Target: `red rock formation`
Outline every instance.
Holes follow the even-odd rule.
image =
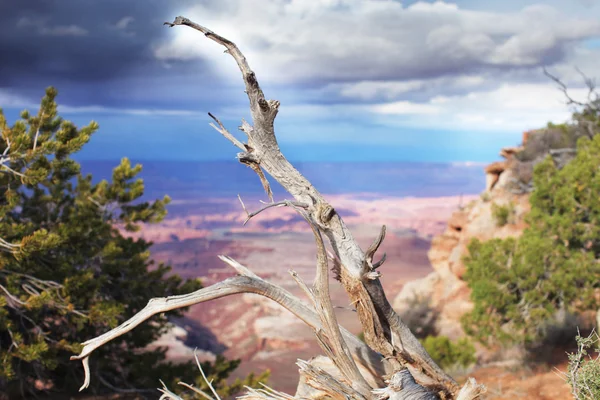
[[[491,191],[497,183],[499,179],[501,174],[505,171],[507,166],[505,161],[500,161],[487,165],[484,170],[486,175],[486,191]]]
[[[524,150],[524,146],[520,146],[518,147],[508,147],[501,149],[500,153],[499,153],[501,157],[506,158],[504,159],[509,160],[513,159],[516,154]]]
[[[445,232],[433,239],[428,256],[435,272],[422,279],[406,283],[394,302],[395,309],[402,313],[414,304],[414,298],[429,298],[431,306],[439,312],[437,327],[440,334],[455,339],[464,335],[460,321],[462,315],[471,310],[470,291],[467,284],[463,279],[466,269],[463,259],[468,253],[468,243],[475,238],[485,241],[494,238],[516,237],[521,234],[525,226],[524,217],[529,210],[529,202],[528,195],[515,195],[505,189],[513,176],[513,171],[507,166],[508,160],[490,164],[485,169],[488,180],[486,195],[473,201],[467,206],[450,216]],[[503,226],[498,226],[492,212],[493,204],[500,205],[512,204],[514,211],[512,222]]]
[[[525,146],[530,136],[533,131],[524,131],[522,137],[522,146]]]

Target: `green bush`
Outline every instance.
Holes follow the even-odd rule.
[[[595,400],[600,399],[600,336],[594,332],[585,338],[578,335],[576,338],[578,346],[578,351],[569,355],[569,364],[566,376],[567,381],[571,387],[573,396],[577,400]]]
[[[432,358],[435,361],[443,368],[461,367],[466,368],[472,365],[476,362],[475,352],[475,348],[468,338],[462,338],[455,342],[452,342],[447,336],[429,336],[423,340],[423,346]]]
[[[469,254],[465,259],[466,270],[465,278],[472,290],[471,298],[474,304],[473,311],[463,317],[463,326],[468,333],[485,342],[490,338],[505,341],[528,343],[540,339],[548,322],[559,312],[577,313],[583,310],[597,309],[600,304],[594,292],[600,288],[600,203],[597,198],[600,191],[600,134],[591,139],[584,137],[579,140],[576,158],[559,170],[550,157],[536,166],[534,172],[534,190],[530,198],[531,211],[525,220],[529,226],[518,239],[496,239],[484,243],[474,240],[469,244]]]
[[[514,204],[512,202],[506,205],[498,205],[494,202],[491,206],[492,214],[496,222],[497,226],[501,227],[506,225],[509,223],[514,223],[515,212],[516,213]]]
[[[65,394],[76,394],[83,378],[81,363],[68,360],[71,355],[79,353],[81,342],[97,336],[123,322],[144,307],[150,298],[187,293],[202,287],[198,280],[185,281],[172,273],[170,266],[154,263],[150,257],[150,241],[125,237],[120,229],[132,232],[139,230],[142,224],[159,223],[165,216],[169,198],[146,202],[140,199],[144,191],[143,181],[137,177],[141,169],[140,165],[132,166],[126,158],[113,170],[112,179],[93,183],[91,175],[82,175],[80,165],[71,156],[87,143],[99,126],[94,122],[81,129],[57,116],[56,90],[48,88],[36,116],[24,111],[20,119],[10,127],[0,109],[0,153],[8,157],[2,157],[0,176],[0,393],[7,393],[10,397],[35,396],[44,391]],[[193,381],[197,376],[197,369],[194,363],[172,365],[165,360],[166,349],[146,350],[147,346],[165,332],[168,320],[164,315],[154,317],[152,323],[143,324],[127,335],[102,347],[90,365],[92,377],[91,393],[111,393],[118,389],[129,391],[148,390],[154,392],[161,378],[172,384],[180,380]],[[224,394],[231,390],[224,385],[225,379],[237,366],[239,361],[229,361],[219,358],[216,364],[206,365],[206,369]],[[256,379],[252,377],[246,383],[255,384]],[[182,309],[170,315],[182,315]]]

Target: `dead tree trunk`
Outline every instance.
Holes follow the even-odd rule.
[[[366,252],[360,248],[342,219],[335,210],[312,185],[281,153],[273,126],[280,102],[266,99],[253,72],[243,54],[233,42],[183,17],[178,17],[167,26],[187,26],[200,32],[207,38],[221,44],[236,62],[242,74],[250,107],[253,125],[243,120],[240,128],[248,137],[247,144],[237,140],[215,116],[208,114],[218,125],[211,125],[242,151],[236,156],[240,162],[252,168],[258,175],[271,203],[262,209],[248,214],[248,219],[273,206],[289,206],[298,211],[312,228],[316,243],[318,259],[315,283],[311,289],[292,271],[292,275],[308,297],[310,305],[304,303],[279,287],[264,281],[242,265],[227,257],[220,258],[238,271],[238,276],[190,294],[150,300],[147,306],[132,318],[116,328],[98,337],[85,342],[81,354],[71,359],[83,361],[86,374],[83,390],[90,381],[88,364],[91,353],[102,345],[132,329],[155,314],[237,293],[252,292],[268,297],[282,305],[312,328],[321,347],[340,372],[334,376],[305,362],[299,363],[308,385],[331,398],[374,399],[476,399],[485,389],[471,380],[462,388],[436,364],[390,305],[379,280],[380,274],[377,269],[385,260],[385,253],[380,261],[374,262],[374,257],[385,236],[385,226]],[[328,265],[330,261],[351,302],[356,308],[365,336],[366,345],[338,325],[329,296]],[[269,183],[263,170],[282,185],[293,197],[295,201],[274,202]],[[251,391],[245,398],[280,398],[284,395],[265,391]],[[328,259],[321,233],[328,238],[334,252]],[[370,380],[365,379],[365,370],[372,376]]]

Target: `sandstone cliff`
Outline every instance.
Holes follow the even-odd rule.
[[[443,234],[434,237],[428,255],[434,271],[424,278],[407,283],[394,300],[394,308],[402,314],[414,313],[415,304],[431,308],[436,316],[434,321],[435,329],[439,334],[455,339],[464,335],[460,321],[461,316],[471,310],[470,290],[463,278],[465,271],[463,259],[467,254],[467,246],[472,239],[488,240],[494,238],[517,237],[525,228],[524,217],[529,210],[529,197],[528,192],[534,162],[521,162],[516,159],[516,155],[522,152],[530,134],[526,132],[523,136],[523,146],[502,149],[500,154],[505,160],[492,163],[485,168],[486,180],[486,188],[479,198],[453,213]],[[496,218],[493,211],[499,207],[504,207],[508,212],[508,217],[504,224]]]

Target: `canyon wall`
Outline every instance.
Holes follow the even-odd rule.
[[[516,155],[522,151],[530,133],[524,132],[522,147],[503,148],[500,153],[504,160],[493,163],[485,167],[486,187],[479,198],[472,201],[452,214],[443,233],[433,238],[428,256],[434,271],[425,277],[407,283],[393,301],[394,308],[402,315],[410,313],[417,303],[432,310],[436,317],[434,322],[437,333],[455,339],[464,335],[460,320],[463,315],[471,310],[473,305],[470,299],[470,289],[463,279],[466,269],[463,259],[468,253],[467,247],[470,241],[475,238],[483,241],[495,238],[518,237],[525,228],[524,217],[529,210],[529,198],[526,181],[531,179],[534,162],[524,163],[517,160]],[[493,212],[499,207],[504,207],[509,211],[506,223],[500,222]]]

